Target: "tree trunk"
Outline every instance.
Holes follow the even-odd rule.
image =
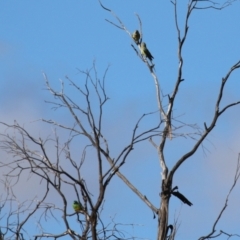
[[[92,240],[97,240],[97,233],[96,229],[97,223],[97,215],[94,211],[91,216],[91,228],[92,236]]]
[[[168,224],[168,217],[169,201],[169,197],[165,195],[166,196],[162,196],[160,212],[158,216],[158,238],[156,239],[161,240],[166,240],[167,235],[166,237],[167,232],[166,232]]]
[[[171,187],[172,183],[171,179],[166,180],[163,180],[162,185],[162,192],[160,196],[161,196],[161,203],[160,210],[158,214],[158,235],[157,240],[166,240],[167,234],[168,219],[169,209],[169,201],[171,194]]]

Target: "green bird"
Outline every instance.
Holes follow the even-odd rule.
[[[140,49],[142,56],[144,56],[150,60],[151,62],[153,58],[154,58],[151,54],[149,50],[147,48],[146,43],[142,42],[140,48]]]
[[[83,210],[83,207],[81,203],[77,201],[74,201],[72,207],[73,205],[73,210],[74,208],[75,212],[79,212]]]
[[[136,44],[139,44],[140,34],[138,30],[137,30],[132,33],[132,37]]]

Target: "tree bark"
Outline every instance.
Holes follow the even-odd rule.
[[[161,200],[160,210],[158,214],[158,235],[157,239],[160,240],[166,240],[167,229],[168,223],[169,205],[170,194],[171,190],[171,181],[167,181],[167,183],[164,182],[167,180],[163,180],[162,187]]]

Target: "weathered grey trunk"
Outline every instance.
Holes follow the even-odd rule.
[[[158,225],[159,223],[158,230],[158,240],[165,240],[166,238],[166,232],[168,224],[168,207],[169,199],[165,198],[163,198],[161,204],[161,211],[159,215],[158,216]]]
[[[168,178],[167,180],[163,180],[162,185],[162,191],[160,195],[161,197],[161,203],[160,210],[158,214],[158,235],[157,240],[166,240],[167,234],[168,221],[169,207],[169,199],[170,201],[172,183],[171,179]]]

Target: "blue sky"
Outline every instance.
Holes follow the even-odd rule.
[[[154,82],[147,68],[137,56],[131,46],[133,42],[126,33],[105,21],[106,19],[117,23],[113,16],[101,8],[98,1],[89,0],[55,1],[31,1],[27,0],[15,1],[0,1],[0,89],[1,121],[11,123],[16,120],[35,136],[46,136],[53,133],[53,128],[35,120],[43,118],[58,120],[64,123],[72,122],[64,110],[54,111],[44,100],[52,100],[51,95],[47,92],[42,73],[46,73],[52,86],[60,90],[60,79],[64,80],[66,75],[77,82],[82,83],[83,78],[77,69],[85,70],[91,68],[94,60],[100,78],[102,77],[107,66],[110,65],[106,83],[107,93],[110,99],[106,106],[104,133],[109,141],[110,151],[116,156],[130,139],[135,122],[145,113],[157,110]],[[183,51],[184,62],[183,75],[185,81],[181,84],[174,109],[175,116],[179,116],[179,120],[197,124],[203,128],[203,122],[209,123],[213,115],[214,106],[221,80],[233,64],[240,60],[239,27],[240,17],[239,13],[240,2],[239,1],[221,11],[211,9],[193,12],[189,24],[189,32]],[[204,145],[207,151],[201,149],[179,169],[174,179],[174,185],[178,185],[180,192],[184,193],[194,204],[191,208],[180,203],[177,199],[171,198],[170,222],[178,213],[180,224],[177,239],[195,239],[209,232],[213,222],[223,205],[225,197],[231,185],[240,146],[240,107],[238,106],[224,114]],[[142,20],[144,39],[154,58],[155,68],[164,94],[170,94],[175,84],[178,66],[177,51],[177,35],[174,20],[173,5],[167,0],[159,2],[153,1],[116,1],[104,0],[103,4],[114,11],[131,32],[138,28],[138,22],[134,13],[138,13]],[[136,224],[133,231],[128,229],[135,236],[155,240],[157,220],[152,220],[152,213],[117,177],[109,186],[106,196],[106,209],[103,214],[106,221],[112,216],[116,216],[116,221]],[[131,181],[157,206],[159,205],[160,179],[160,168],[156,151],[149,142],[136,146],[122,170]],[[229,205],[217,229],[239,234],[240,224],[240,185],[238,184],[229,200]],[[179,138],[167,142],[166,153],[167,164],[171,167],[195,142]],[[223,103],[240,100],[240,71],[236,71],[229,80],[225,89]],[[178,4],[178,14],[180,27],[182,31],[188,1],[182,0]],[[18,192],[20,198],[37,193],[32,185]],[[93,192],[95,189],[95,178],[89,178],[89,169],[86,169],[86,176]],[[78,95],[65,82],[66,90],[73,98],[78,99]],[[154,118],[150,118],[143,122],[143,128],[154,123]],[[74,144],[73,151],[76,156],[82,152]],[[60,131],[59,135],[64,139],[67,135]],[[73,201],[70,197],[72,192],[69,192],[69,202]]]

